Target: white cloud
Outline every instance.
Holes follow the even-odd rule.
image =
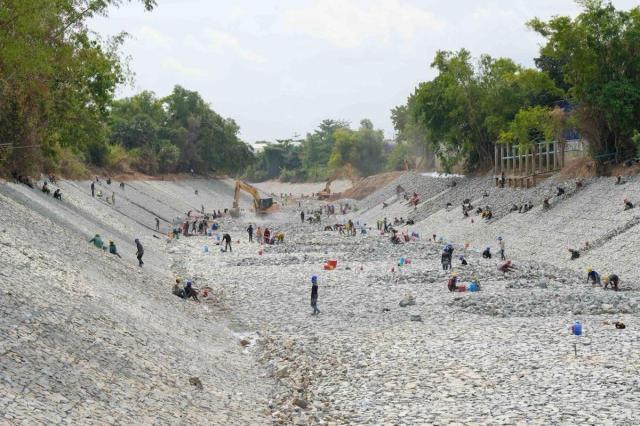
[[[169,58],[162,61],[162,67],[166,69],[172,70],[189,77],[200,77],[206,75],[205,70],[197,67],[190,67],[185,65],[181,63],[177,60],[173,58]]]
[[[396,36],[404,40],[411,40],[420,32],[429,32],[442,30],[445,26],[444,21],[436,18],[430,12],[399,0],[376,0],[365,2],[359,2],[355,0],[317,0],[309,7],[285,12],[285,22],[288,27],[296,29],[308,34],[331,42],[342,47],[355,48],[371,40],[384,43],[390,45]]]
[[[157,46],[165,48],[171,47],[174,43],[173,38],[169,37],[157,30],[151,27],[147,26],[142,26],[137,32],[138,38],[144,41],[149,42]]]
[[[225,51],[230,51],[237,56],[244,60],[249,62],[260,63],[266,62],[266,58],[259,54],[247,48],[243,47],[237,38],[227,33],[221,31],[209,29],[205,31],[206,36],[208,39],[208,49],[213,52],[222,53]]]

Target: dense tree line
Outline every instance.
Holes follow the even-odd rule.
[[[571,121],[588,140],[593,158],[610,155],[617,161],[636,155],[640,117],[640,6],[627,11],[616,10],[612,4],[597,0],[581,0],[585,11],[574,19],[567,17],[556,17],[546,22],[536,19],[529,22],[528,26],[548,41],[540,50],[540,57],[536,59],[537,65],[553,79],[558,87],[565,88],[568,98],[577,106]]]
[[[253,158],[253,151],[238,138],[239,128],[234,120],[222,118],[209,107],[198,93],[176,86],[171,95],[164,98],[157,98],[153,93],[145,92],[130,98],[114,102],[109,119],[109,135],[110,151],[107,160],[110,168],[125,170],[132,167],[147,174],[194,171],[203,174],[215,172],[239,172],[250,164]]]
[[[436,156],[446,171],[463,164],[467,170],[485,170],[492,167],[494,143],[526,145],[555,139],[562,142],[566,129],[578,130],[588,141],[589,154],[598,161],[621,161],[638,155],[640,137],[640,6],[624,12],[601,0],[578,0],[584,10],[574,18],[559,16],[546,21],[534,18],[526,25],[546,40],[535,59],[536,69],[522,67],[510,59],[482,55],[476,58],[467,50],[437,52],[431,64],[437,75],[431,80],[419,84],[406,103],[390,111],[397,137],[393,144],[385,144],[383,133],[365,118],[356,130],[341,120],[325,120],[302,140],[277,140],[258,153],[240,140],[238,124],[215,113],[199,94],[177,86],[166,98],[147,92],[122,100],[114,100],[115,89],[131,77],[119,53],[125,34],[102,41],[87,28],[87,20],[129,0],[3,0],[0,6],[0,172],[19,169],[23,173],[62,171],[69,176],[85,174],[87,165],[119,171],[138,170],[151,174],[183,171],[239,173],[256,180],[277,178],[293,181],[320,180],[349,165],[364,176],[383,171],[415,167],[419,157],[423,166],[433,166]],[[149,11],[155,6],[155,0],[137,0]]]
[[[617,10],[609,3],[597,0],[579,1],[584,11],[575,18],[555,17],[546,23],[536,18],[527,25],[547,40],[535,62],[538,69],[523,68],[507,58],[493,58],[485,54],[475,60],[467,50],[438,52],[431,65],[437,72],[435,79],[420,84],[408,99],[407,104],[392,110],[392,117],[401,142],[405,144],[404,155],[410,155],[409,147],[422,145],[425,151],[436,154],[446,170],[463,163],[467,170],[491,168],[494,143],[510,143],[524,147],[534,142],[560,140],[567,129],[576,129],[587,139],[592,157],[599,161],[613,157],[616,161],[635,156],[638,149],[640,118],[640,7],[627,12]]]
[[[311,180],[323,180],[336,171],[344,170],[349,165],[358,175],[367,176],[384,170],[386,164],[389,147],[385,145],[383,131],[374,129],[373,123],[367,119],[362,120],[358,129],[352,129],[348,122],[328,119],[323,121],[313,133],[308,133],[302,141],[280,140],[272,144],[264,143],[265,148],[256,154],[255,163],[247,169],[246,177],[257,181],[278,178],[284,181],[297,182]]]
[[[200,173],[242,171],[252,159],[252,151],[238,139],[239,128],[234,121],[220,117],[197,94],[177,86],[168,97],[160,99],[146,92],[129,99],[114,101],[116,87],[130,79],[130,74],[118,51],[126,35],[122,34],[108,40],[101,40],[88,29],[87,22],[93,16],[106,14],[109,7],[123,4],[124,0],[3,0],[0,5],[0,170],[7,175],[10,170],[20,170],[23,174],[43,171],[60,172],[72,176],[85,174],[87,165],[124,171],[131,168],[150,173],[194,170]],[[153,10],[155,0],[140,0],[146,10]]]

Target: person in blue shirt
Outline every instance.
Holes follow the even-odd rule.
[[[587,278],[587,282],[592,281],[590,282],[594,285],[600,285],[601,283],[601,278],[598,272],[592,269],[594,268],[588,266],[587,271],[588,273]]]

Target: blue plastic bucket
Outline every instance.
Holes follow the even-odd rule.
[[[573,335],[580,336],[582,333],[582,325],[581,323],[576,321],[572,326],[571,329]]]

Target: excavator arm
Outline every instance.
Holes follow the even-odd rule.
[[[233,205],[231,210],[231,214],[234,218],[239,216],[239,210],[240,192],[244,191],[248,193],[252,196],[254,203],[254,209],[256,213],[261,214],[269,213],[275,208],[274,203],[272,198],[262,198],[258,190],[251,185],[243,181],[237,180],[235,186]]]
[[[347,175],[352,182],[354,184],[353,169],[350,163],[347,163],[343,169],[336,170],[326,183],[325,188],[318,192],[318,199],[323,200],[328,199],[331,195],[331,184],[342,175]]]

